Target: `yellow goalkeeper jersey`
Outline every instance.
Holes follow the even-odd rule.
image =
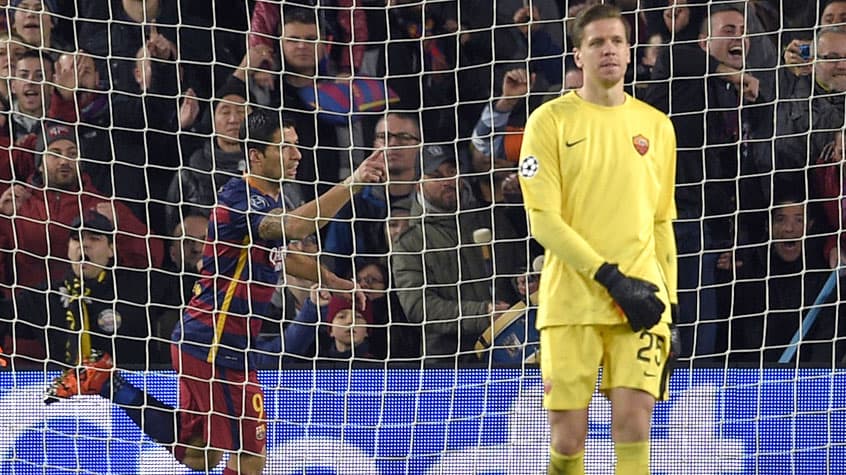
[[[605,107],[585,101],[573,91],[539,107],[528,119],[522,144],[519,174],[526,208],[549,212],[563,219],[559,243],[568,252],[563,255],[547,248],[539,291],[538,328],[566,324],[618,324],[626,321],[605,289],[593,279],[594,273],[603,262],[617,263],[624,274],[649,280],[660,287],[659,297],[668,305],[663,319],[670,319],[669,302],[676,302],[676,257],[671,224],[675,216],[674,191],[676,150],[674,129],[670,121],[663,113],[628,95],[621,106]],[[532,228],[549,224],[532,222]]]

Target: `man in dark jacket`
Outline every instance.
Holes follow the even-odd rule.
[[[796,67],[782,68],[779,72],[779,100],[777,104],[776,125],[776,139],[771,147],[759,147],[764,152],[763,160],[773,156],[776,176],[781,181],[788,180],[797,188],[813,182],[808,176],[809,157],[819,157],[823,147],[830,139],[830,131],[840,129],[844,123],[844,93],[846,88],[846,64],[843,60],[846,55],[846,26],[827,26],[818,31],[815,49],[816,58],[813,62],[813,75],[800,75]],[[810,197],[819,196],[812,191]]]
[[[807,234],[814,222],[808,218],[804,201],[794,196],[778,198],[771,214],[770,233],[771,243],[737,255],[737,283],[734,289],[734,302],[730,326],[730,359],[734,361],[756,363],[777,361],[809,312],[803,310],[812,306],[830,273],[819,240],[808,240]],[[834,296],[830,296],[805,340],[797,354],[800,361],[813,361],[832,364],[833,340],[838,328],[836,307],[830,303]],[[842,357],[842,347],[837,353]]]
[[[243,82],[231,80],[216,92],[212,111],[213,137],[191,155],[186,166],[173,179],[168,190],[167,201],[171,204],[167,209],[167,223],[169,230],[181,221],[180,211],[183,215],[200,214],[208,216],[216,201],[217,191],[233,177],[241,177],[246,169],[246,160],[238,140],[239,130],[246,117],[248,96]]]

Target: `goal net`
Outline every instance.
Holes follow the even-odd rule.
[[[535,107],[583,84],[570,37],[573,18],[593,0],[325,0],[210,2],[12,0],[0,8],[0,346],[0,473],[193,473],[147,435],[154,420],[136,404],[137,422],[107,389],[44,403],[54,379],[95,351],[109,353],[123,379],[165,405],[179,406],[181,365],[172,366],[171,340],[194,341],[189,353],[255,369],[264,396],[251,402],[268,423],[235,439],[256,438],[267,448],[266,474],[544,474],[550,437],[544,409],[535,317],[544,250],[530,235],[517,177],[522,128]],[[632,47],[625,91],[670,115],[678,134],[677,223],[681,352],[670,380],[671,400],[656,405],[651,440],[651,471],[664,474],[846,473],[844,342],[839,308],[841,247],[846,29],[846,2],[725,2],[694,0],[620,0]],[[610,405],[597,390],[590,407],[585,471],[591,474],[614,474]],[[385,181],[337,189],[344,180],[374,180],[358,172],[382,160]],[[253,113],[281,120],[280,132],[266,135]],[[284,241],[266,237],[281,225],[289,234]],[[221,402],[199,415],[215,416]],[[225,458],[210,472],[223,473]]]

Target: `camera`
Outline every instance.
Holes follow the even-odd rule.
[[[800,56],[804,59],[810,59],[810,45],[808,44],[800,44],[799,47]]]

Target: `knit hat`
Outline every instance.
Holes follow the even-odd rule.
[[[352,301],[346,299],[338,296],[333,296],[330,300],[328,305],[327,322],[331,324],[339,311],[352,308]],[[368,324],[372,324],[374,320],[372,312],[372,306],[369,305],[363,310],[356,308],[356,314],[362,316]]]

